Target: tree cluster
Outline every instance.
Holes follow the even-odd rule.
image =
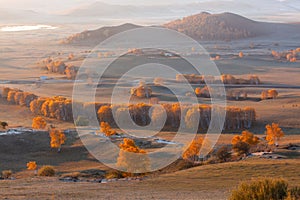
[[[2,90],[2,98],[6,98],[9,103],[14,104],[20,105],[23,106],[30,107],[30,103],[37,98],[37,96],[31,93],[22,91],[23,90],[8,88],[9,87],[4,87]]]
[[[133,87],[131,90],[131,95],[142,98],[151,98],[152,94],[152,90],[151,87],[146,85],[147,84],[141,83],[140,84],[138,87]]]
[[[30,110],[37,115],[41,115],[46,117],[53,118],[64,121],[71,121],[73,120],[72,107],[72,101],[67,99],[64,97],[56,96],[58,97],[46,98],[41,97],[34,100],[30,103]]]
[[[278,52],[273,50],[271,53],[274,58],[278,60],[285,60],[289,62],[297,62],[297,61],[300,57],[300,48],[295,48],[297,49],[293,49],[288,51]]]
[[[134,140],[128,138],[124,138],[123,143],[119,144],[120,149],[119,156],[117,160],[117,166],[123,170],[121,171],[124,171],[134,173],[142,173],[149,170],[150,166],[150,161],[145,150],[141,149],[135,144]]]
[[[263,100],[270,99],[275,99],[277,98],[279,94],[277,90],[273,89],[268,90],[262,91],[261,95],[261,99]]]
[[[46,58],[48,59],[44,59],[41,63],[42,67],[43,68],[52,73],[56,73],[64,75],[66,75],[68,79],[75,79],[78,71],[78,67],[76,67],[72,65],[68,65],[64,62],[60,60],[55,60],[51,58]],[[72,60],[74,56],[70,55],[69,56],[69,61],[71,58]],[[73,57],[70,57],[71,56]]]
[[[212,107],[208,105],[200,105],[196,106],[188,105],[180,105],[179,103],[167,104],[160,104],[164,109],[156,109],[150,110],[151,105],[140,103],[141,104],[121,105],[105,105],[99,108],[98,113],[98,118],[100,122],[108,122],[111,126],[116,127],[116,123],[113,116],[115,116],[115,120],[128,120],[123,116],[130,114],[132,121],[139,125],[144,126],[150,124],[152,119],[154,124],[160,125],[164,119],[165,112],[167,117],[164,126],[164,130],[178,129],[181,123],[188,129],[195,127],[200,131],[204,131],[208,129],[210,123]],[[225,109],[227,113],[224,130],[239,130],[245,128],[251,128],[256,118],[255,109],[247,107],[243,109],[235,107],[229,107]],[[199,122],[197,120],[197,115],[200,115]],[[124,122],[121,124],[128,124],[131,122]]]
[[[187,81],[192,84],[205,84],[206,82],[211,83],[218,83],[220,82],[217,78],[212,76],[208,76],[192,74],[179,74],[177,75],[176,76],[176,81],[181,82]],[[248,79],[238,78],[235,77],[235,76],[228,74],[225,74],[221,75],[220,79],[223,84],[239,84],[258,85],[262,83],[257,75],[250,75]]]
[[[248,154],[249,152],[251,147],[257,145],[259,142],[259,138],[252,133],[248,131],[243,131],[241,135],[238,135],[234,136],[232,140],[233,150],[239,154],[237,155]]]

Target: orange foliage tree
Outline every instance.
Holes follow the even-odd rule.
[[[268,91],[268,94],[269,98],[276,99],[278,97],[279,93],[276,91],[278,90],[272,89]]]
[[[119,156],[117,160],[117,166],[118,166],[124,171],[125,171],[133,173],[144,173],[144,172],[149,170],[150,166],[149,158],[147,156],[147,152],[143,150],[136,146],[135,142],[131,139],[127,138],[126,137],[120,145],[119,144],[120,149]]]
[[[33,170],[35,175],[37,174],[37,165],[35,161],[31,161],[27,163],[27,169],[29,170]]]
[[[37,165],[35,161],[31,161],[27,163],[27,169],[30,170],[36,170],[37,169]]]
[[[268,140],[269,145],[271,145],[275,144],[277,146],[280,139],[280,138],[284,137],[285,134],[284,133],[280,127],[279,128],[279,124],[273,123],[271,124],[273,125],[268,125],[266,126],[266,130],[265,134],[267,135],[266,138],[267,142]]]
[[[40,117],[35,117],[33,120],[32,124],[32,128],[35,129],[45,129],[47,125],[47,124],[44,118]]]
[[[105,122],[101,122],[100,125],[101,130],[100,131],[102,132],[108,137],[116,134],[116,131],[111,129],[111,125],[110,127],[109,123]]]
[[[243,131],[241,135],[238,135],[234,136],[232,140],[233,150],[239,154],[237,155],[248,154],[252,145],[253,147],[259,143],[259,138],[255,136],[254,135],[254,134],[248,131]]]
[[[54,128],[51,128],[50,132],[49,134],[51,139],[50,144],[51,148],[57,148],[58,150],[59,153],[61,149],[61,145],[65,144],[66,138],[65,134],[61,131]]]
[[[259,138],[249,131],[245,130],[247,131],[243,131],[241,135],[237,135],[233,137],[232,142],[233,145],[237,144],[238,142],[242,142],[246,143],[250,145],[257,145],[259,142]]]
[[[98,118],[100,122],[109,122],[107,123],[112,124],[114,123],[112,110],[110,105],[103,105],[105,106],[101,106],[98,111],[97,114],[98,114]]]
[[[192,161],[192,162],[197,160],[199,156],[200,151],[203,143],[203,138],[199,137],[197,137],[189,144],[188,148],[186,148],[182,155],[183,159],[190,161]]]

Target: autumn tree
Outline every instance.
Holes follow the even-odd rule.
[[[263,100],[270,99],[275,99],[277,98],[279,94],[277,90],[273,89],[266,91],[262,91],[261,95],[261,99]]]
[[[164,79],[160,77],[158,77],[154,79],[153,83],[158,86],[162,86],[164,83]]]
[[[37,165],[35,161],[31,161],[27,163],[27,169],[29,170],[33,170],[36,175],[37,173]]]
[[[274,99],[276,99],[278,97],[279,93],[276,91],[278,90],[272,89],[268,91],[268,97]]]
[[[112,110],[111,107],[112,106],[106,105],[102,106],[101,106],[98,111],[97,114],[98,114],[98,118],[100,122],[109,122],[107,123],[112,124],[114,123]]]
[[[247,131],[243,131],[241,135],[237,135],[233,137],[232,142],[233,145],[237,144],[239,142],[244,142],[252,146],[255,145],[257,145],[259,142],[259,138],[252,133],[246,130]]]
[[[55,148],[58,149],[58,152],[62,151],[61,150],[61,145],[63,145],[64,144],[66,140],[66,136],[65,135],[62,131],[58,130],[57,129],[52,127],[49,134],[51,139],[50,144],[51,148]]]
[[[187,112],[185,116],[185,122],[186,128],[198,131],[199,122],[200,118],[200,109],[196,107],[192,107],[194,108],[190,108]]]
[[[34,119],[33,117],[32,128],[35,129],[45,129],[47,125],[47,124],[44,118],[40,117],[35,117]]]
[[[116,134],[116,131],[114,130],[112,130],[111,125],[110,127],[109,123],[105,122],[101,122],[100,125],[100,129],[101,127],[100,131],[102,132],[108,137]]]
[[[261,96],[261,100],[266,100],[268,97],[268,91],[262,91]]]
[[[243,52],[239,52],[239,57],[242,58],[244,57],[244,53]]]
[[[15,96],[17,92],[16,90],[11,90],[8,92],[7,101],[13,104],[17,103],[15,101]]]
[[[272,125],[268,125],[266,126],[266,130],[265,134],[267,135],[266,138],[267,142],[268,140],[269,145],[271,145],[276,144],[274,145],[278,146],[278,143],[281,138],[284,137],[285,134],[284,133],[277,123],[272,123]]]
[[[201,95],[201,88],[199,87],[195,89],[195,92],[196,96],[200,97]]]
[[[198,160],[200,152],[203,142],[203,138],[202,138],[198,136],[197,137],[193,139],[193,141],[189,144],[188,148],[185,149],[182,156],[183,158],[183,159],[193,162],[197,160]]]
[[[7,122],[0,122],[1,127],[4,129],[7,129],[5,128],[9,125],[8,124]]]
[[[150,164],[149,159],[145,150],[140,149],[135,143],[133,139],[125,138],[121,144],[119,145],[120,149],[119,156],[117,160],[117,166],[121,168],[123,171],[135,173],[143,173],[149,170]]]
[[[1,93],[2,98],[7,98],[8,96],[8,94],[11,89],[7,87],[4,87],[2,90],[2,95]]]
[[[233,150],[239,154],[237,155],[248,154],[249,152],[251,147],[252,147],[258,144],[259,142],[259,138],[252,133],[248,131],[243,131],[241,135],[238,135],[234,136],[232,140]]]

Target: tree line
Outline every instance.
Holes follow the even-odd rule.
[[[152,105],[143,103],[133,104],[112,105],[103,103],[87,103],[75,102],[72,106],[72,101],[64,97],[57,96],[55,97],[39,97],[34,94],[15,89],[7,88],[3,88],[2,93],[2,98],[6,98],[9,103],[28,107],[31,111],[33,113],[37,115],[56,119],[69,122],[73,122],[73,111],[74,107],[81,118],[86,118],[86,122],[93,117],[93,113],[96,113],[99,122],[108,122],[112,127],[117,128],[117,124],[115,120],[126,120],[125,116],[129,113],[133,121],[140,126],[146,126],[153,120],[154,125],[158,125],[164,120],[164,116],[166,116],[166,121],[164,125],[164,130],[174,130],[178,129],[181,123],[187,128],[189,128],[189,124],[195,120],[198,112],[200,116],[198,127],[199,131],[204,131],[208,129],[211,119],[212,106],[208,105],[182,105],[178,103],[168,103],[158,104],[164,109],[153,109]],[[248,107],[243,108],[233,107],[227,107],[226,109],[225,130],[237,130],[252,127],[256,117],[255,109]]]

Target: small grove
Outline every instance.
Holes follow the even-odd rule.
[[[250,75],[248,79],[238,78],[237,78],[234,76],[229,74],[225,74],[221,75],[220,80],[216,79],[216,77],[212,76],[208,76],[193,74],[178,74],[176,77],[176,81],[181,82],[187,81],[192,84],[205,84],[206,82],[213,83],[219,83],[220,81],[224,84],[239,84],[258,85],[262,83],[257,75]]]
[[[249,131],[245,130],[239,135],[233,136],[232,140],[231,145],[225,145],[216,147],[218,148],[213,148],[209,140],[198,135],[185,147],[184,146],[182,157],[185,160],[192,163],[209,164],[232,161],[237,161],[244,157],[256,152],[270,152],[278,147],[280,139],[285,135],[277,123],[273,123],[266,126],[265,137],[259,138],[253,133]]]
[[[137,124],[142,126],[150,124],[151,119],[156,123],[160,123],[164,116],[164,112],[163,109],[151,109],[152,105],[143,103],[126,105],[114,105],[99,103],[84,103],[77,102],[73,105],[80,117],[88,119],[91,118],[93,113],[96,112],[98,117],[99,122],[108,122],[112,127],[117,128],[117,125],[114,119],[114,114],[116,119],[123,119],[123,115],[129,112],[133,121]],[[15,89],[7,88],[3,88],[2,93],[2,98],[6,98],[9,103],[28,107],[35,115],[47,117],[69,122],[73,122],[72,101],[64,97],[39,97],[34,94]],[[185,127],[189,127],[190,121],[194,119],[198,112],[200,115],[200,120],[198,130],[206,130],[210,124],[212,107],[209,105],[181,105],[178,103],[166,103],[164,104],[160,104],[165,110],[167,118],[164,126],[164,130],[171,130],[178,129],[181,121],[184,121]],[[227,107],[226,110],[227,115],[226,116],[224,130],[234,130],[247,129],[252,127],[256,117],[255,109],[248,107],[243,108],[233,107]]]

